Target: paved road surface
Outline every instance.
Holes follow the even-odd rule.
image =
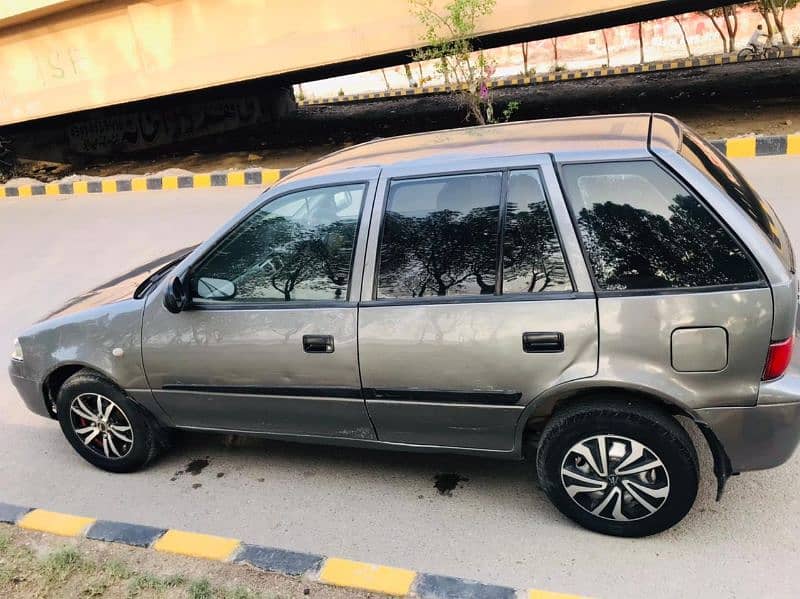
[[[705,466],[706,485],[688,518],[676,528],[652,539],[626,540],[600,536],[577,528],[554,510],[534,484],[531,465],[457,457],[412,455],[252,441],[226,446],[220,436],[184,435],[178,447],[144,472],[128,475],[107,475],[84,462],[67,445],[56,423],[28,414],[5,377],[0,377],[0,500],[99,517],[234,536],[248,541],[507,584],[610,597],[737,596],[797,597],[800,574],[800,457],[773,471],[746,474],[731,481],[721,503],[714,503],[708,461]],[[122,194],[63,199],[3,200],[0,204],[0,255],[5,266],[0,285],[0,348],[9,347],[15,333],[75,294],[164,253],[200,240],[256,194],[251,188]],[[800,158],[780,157],[744,160],[739,163],[763,194],[772,199],[800,249]],[[437,473],[457,473],[468,479],[448,497],[438,494],[432,483]],[[211,464],[198,474],[176,474],[194,459],[208,459]]]

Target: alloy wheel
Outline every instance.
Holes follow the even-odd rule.
[[[568,495],[583,509],[600,518],[617,521],[639,520],[653,515],[666,503],[670,490],[669,475],[662,461],[654,451],[638,441],[620,435],[596,435],[582,440],[572,446],[566,453],[561,466],[561,482]]]
[[[123,410],[114,402],[106,396],[95,393],[85,393],[75,396],[70,405],[70,419],[73,430],[80,440],[89,448],[96,453],[108,459],[119,459],[128,455],[133,447],[133,432],[131,424]]]

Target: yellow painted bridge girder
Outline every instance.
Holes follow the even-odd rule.
[[[0,125],[275,75],[406,51],[418,45],[422,31],[406,0],[291,0],[161,0],[157,2],[116,0],[101,2],[86,0],[6,0],[0,4]],[[516,30],[559,21],[668,2],[664,0],[573,0],[564,3],[533,0],[498,0],[493,13],[481,19],[479,33],[483,35]]]

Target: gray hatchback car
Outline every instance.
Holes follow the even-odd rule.
[[[203,244],[87,293],[18,337],[10,367],[11,379],[31,411],[57,419],[70,444],[89,462],[108,471],[127,472],[143,467],[166,445],[170,429],[221,431],[296,441],[415,451],[446,452],[515,459],[534,458],[542,487],[562,513],[591,530],[622,536],[650,535],[674,525],[691,509],[698,488],[698,456],[687,429],[698,428],[711,451],[720,493],[729,475],[779,465],[790,457],[800,436],[800,362],[792,360],[798,293],[792,247],[778,218],[721,153],[676,120],[660,115],[641,114],[539,121],[427,133],[375,141],[338,152],[293,173],[269,189]]]

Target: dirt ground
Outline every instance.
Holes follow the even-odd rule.
[[[779,135],[800,132],[800,59],[785,59],[569,81],[494,90],[495,113],[500,113],[509,101],[518,101],[520,107],[513,120],[592,114],[657,111],[676,115],[711,140],[750,134]],[[300,107],[294,115],[281,122],[277,128],[240,131],[192,143],[191,148],[85,164],[80,167],[23,163],[17,176],[49,181],[74,173],[92,176],[156,173],[168,168],[178,168],[199,172],[251,167],[286,168],[300,166],[336,149],[378,137],[465,126],[465,112],[453,95],[436,95],[346,104]]]
[[[245,565],[228,564],[173,555],[112,543],[60,537],[29,531],[0,523],[0,598],[46,598],[61,599],[82,598],[127,599],[131,598],[248,599],[292,599],[296,598],[337,599],[377,599],[383,595],[327,586],[304,579],[263,572]]]

